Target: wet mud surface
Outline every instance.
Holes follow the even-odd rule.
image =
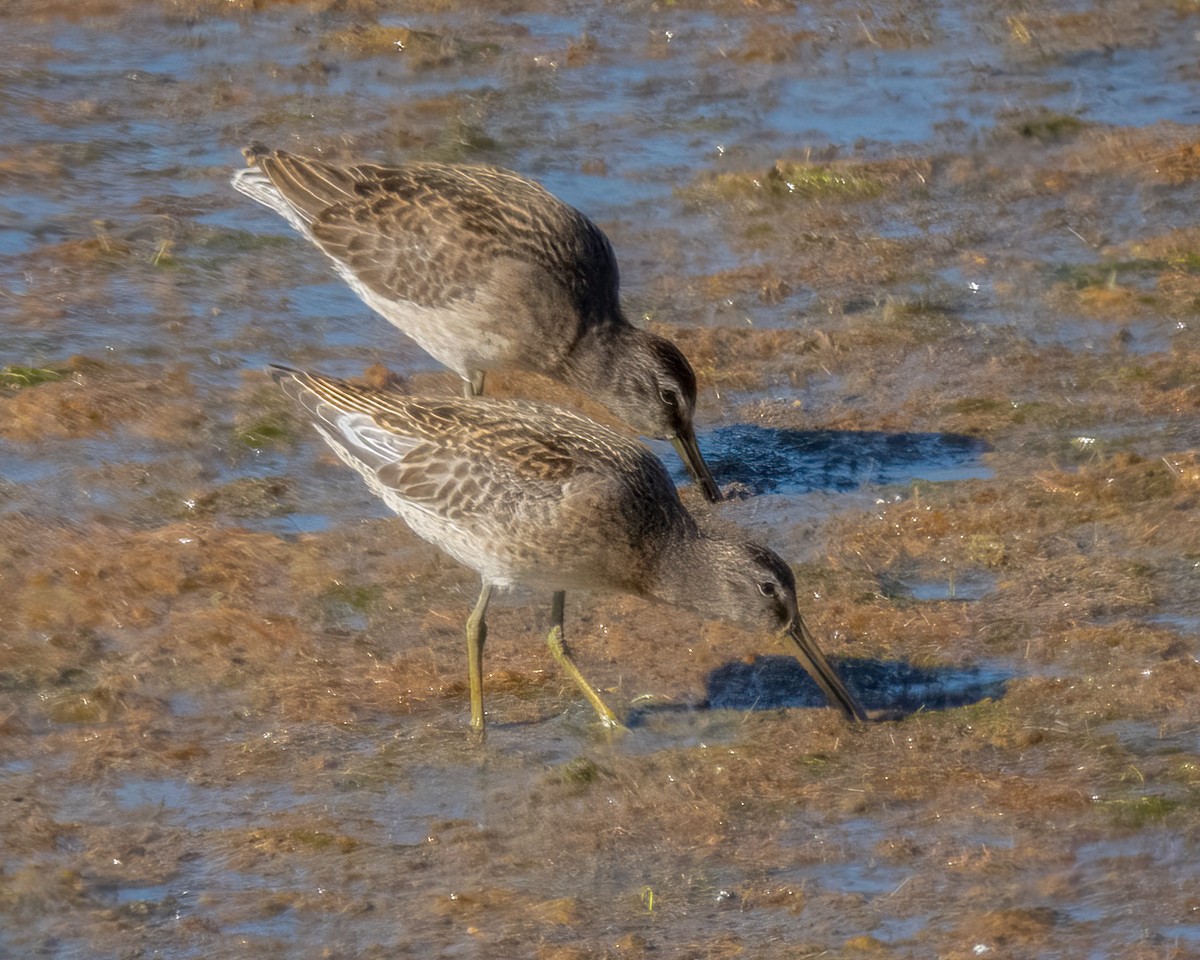
[[[501,3],[12,1],[0,11],[0,956],[81,958],[638,957],[1177,958],[1200,956],[1200,122],[1195,3]],[[413,536],[297,422],[261,371],[270,360],[352,375],[382,363],[420,392],[457,392],[456,381],[354,298],[313,249],[227,185],[250,140],[341,159],[434,158],[502,164],[535,177],[595,218],[615,242],[630,317],[680,343],[700,377],[700,444],[732,499],[717,509],[793,562],[810,627],[866,704],[890,719],[850,728],[771,641],[625,597],[571,595],[566,626],[582,669],[632,728],[610,738],[545,651],[549,598],[521,592],[494,602],[485,665],[489,739],[469,739],[463,630],[477,578]],[[494,391],[582,404],[546,381],[496,376]]]

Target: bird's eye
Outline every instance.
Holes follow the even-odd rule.
[[[777,588],[775,583],[767,581],[769,582],[763,582],[758,585],[759,589],[763,596],[768,597],[775,597],[777,593]]]
[[[674,407],[678,406],[678,396],[674,391],[668,390],[661,390],[659,394],[661,400],[667,407]]]

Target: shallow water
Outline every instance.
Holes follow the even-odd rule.
[[[1195,889],[1200,778],[1196,492],[1200,150],[1199,13],[1191,3],[893,4],[507,4],[485,11],[446,4],[162,2],[17,3],[0,11],[0,587],[0,955],[65,957],[795,957],[1187,957],[1200,947]],[[458,390],[412,343],[371,314],[287,225],[227,185],[252,140],[349,159],[437,158],[501,164],[531,175],[596,219],[614,239],[629,315],[678,340],[698,368],[700,445],[735,499],[720,509],[796,563],[803,612],[851,687],[886,718],[858,730],[845,727],[776,642],[620,597],[571,597],[567,628],[584,670],[631,723],[626,737],[606,737],[545,654],[546,598],[527,592],[499,600],[490,616],[487,743],[467,739],[461,624],[478,588],[473,577],[416,540],[281,410],[259,371],[274,360],[351,376],[380,361],[428,391]],[[547,384],[497,381],[500,391],[556,394]]]

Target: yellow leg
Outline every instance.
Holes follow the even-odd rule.
[[[559,591],[554,593],[552,600],[552,627],[548,637],[548,646],[555,659],[566,673],[577,685],[594,708],[602,725],[610,729],[625,731],[625,727],[620,723],[615,714],[604,702],[582,675],[566,649],[563,629],[565,598],[564,592]]]
[[[487,634],[485,615],[490,598],[492,586],[484,581],[478,600],[466,623],[469,681],[471,705],[471,728],[482,737],[485,731],[483,703],[482,672],[482,664],[483,650]]]

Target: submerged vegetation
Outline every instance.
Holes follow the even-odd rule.
[[[0,386],[12,390],[19,390],[37,386],[41,384],[60,380],[70,372],[65,368],[52,368],[9,365],[0,369]]]

